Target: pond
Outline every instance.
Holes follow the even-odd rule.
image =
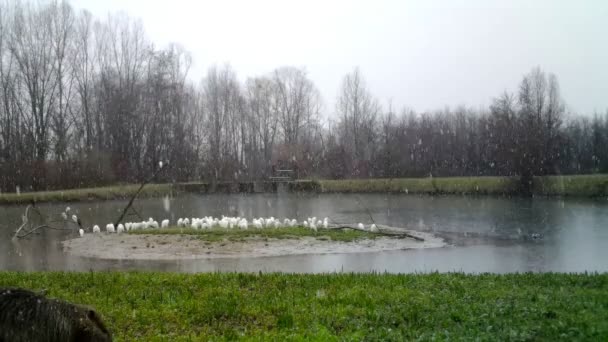
[[[77,271],[100,270],[151,270],[185,272],[232,271],[257,272],[381,272],[402,273],[406,272],[459,271],[475,273],[486,272],[503,273],[507,272],[546,271],[565,272],[608,271],[608,201],[602,200],[501,198],[497,197],[443,196],[438,197],[390,194],[305,194],[279,193],[275,194],[224,194],[202,195],[188,194],[168,199],[159,198],[138,200],[134,208],[144,218],[151,217],[160,220],[167,217],[174,223],[179,217],[226,216],[260,217],[267,216],[296,218],[300,221],[310,216],[325,217],[336,223],[371,223],[372,218],[376,223],[436,233],[449,241],[449,247],[430,249],[406,250],[365,253],[307,255],[255,258],[165,261],[121,260],[100,260],[73,256],[63,253],[58,242],[70,237],[70,233],[59,231],[46,231],[30,239],[12,242],[10,238],[20,223],[25,206],[0,206],[0,270],[62,270]],[[98,224],[104,226],[118,217],[127,201],[67,203],[86,225]],[[38,204],[41,211],[55,219],[60,219],[60,214],[66,207],[66,203]],[[533,234],[539,234],[541,238],[532,238]],[[134,222],[140,218],[130,217]]]

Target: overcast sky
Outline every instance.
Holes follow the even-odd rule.
[[[191,52],[194,63],[191,73],[191,79],[199,80],[211,64],[230,63],[242,80],[249,76],[265,74],[280,66],[290,65],[306,68],[310,76],[322,93],[328,114],[334,111],[333,105],[342,77],[355,66],[360,67],[373,94],[385,104],[391,99],[396,107],[406,106],[422,111],[463,104],[472,107],[487,106],[491,100],[505,89],[515,91],[522,75],[537,65],[558,76],[564,98],[571,110],[582,113],[605,112],[608,107],[608,0],[586,1],[479,0],[455,1],[404,0],[400,1],[363,1],[303,0],[299,1],[225,0],[212,1],[164,0],[71,0],[76,9],[86,8],[99,18],[104,18],[108,12],[123,11],[142,20],[149,38],[160,48],[175,41]]]

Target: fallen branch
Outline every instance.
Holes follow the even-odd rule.
[[[21,235],[16,235],[17,238],[24,238],[34,233],[38,230],[46,228],[46,229],[57,230],[67,230],[71,231],[73,229],[65,228],[60,228],[54,227],[47,225],[40,225],[28,231],[25,234]]]
[[[31,204],[26,207],[25,213],[22,217],[22,224],[16,231],[13,237],[13,239],[19,237],[18,235],[21,230],[27,225],[28,221],[28,217],[29,209],[31,208]]]
[[[425,239],[415,235],[406,232],[398,231],[391,231],[385,228],[377,227],[379,231],[377,232],[371,232],[368,230],[360,228],[354,225],[347,225],[343,224],[327,228],[328,229],[349,229],[372,233],[389,236],[396,236],[407,237],[421,242],[425,241]]]
[[[134,201],[145,186],[146,185],[152,181],[153,181],[160,171],[164,170],[166,166],[162,164],[148,179],[147,179],[142,183],[138,189],[131,197],[127,205],[126,205],[118,219],[115,221],[114,226],[118,226],[118,224],[122,221],[126,214],[133,204]]]
[[[45,219],[45,216],[35,207],[30,204],[26,208],[24,215],[22,217],[22,224],[16,231],[13,237],[13,239],[19,238],[20,239],[24,238],[34,233],[39,230],[44,228],[54,230],[65,230],[72,231],[72,228],[60,228],[51,226],[46,223],[35,227],[35,228],[28,230],[23,234],[19,234],[23,229],[25,227],[29,224],[29,213],[30,209],[35,210],[40,217]]]

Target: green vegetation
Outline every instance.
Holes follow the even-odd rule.
[[[534,179],[534,192],[540,195],[553,196],[557,195],[564,196],[606,197],[608,197],[608,174],[599,174],[597,175],[583,175],[561,176],[554,176],[538,177]]]
[[[517,194],[520,180],[516,177],[430,177],[428,178],[373,179],[333,180],[320,180],[322,192],[341,192],[345,193],[352,192],[392,192],[416,194],[476,194],[509,195]],[[593,197],[608,197],[608,175],[604,174],[597,175],[547,176],[534,178],[533,194],[543,196],[570,196]]]
[[[395,192],[417,194],[473,194],[477,193],[482,194],[503,194],[515,192],[517,184],[517,179],[504,177],[455,177],[435,178],[410,178],[388,179],[364,179],[342,180],[324,180],[320,181],[323,192]]]
[[[201,229],[197,230],[190,228],[171,227],[166,229],[150,229],[131,231],[130,234],[152,234],[156,235],[173,234],[180,234],[193,235],[204,241],[221,241],[225,240],[234,241],[243,241],[249,238],[258,237],[260,238],[287,239],[307,237],[314,237],[318,239],[325,239],[335,241],[348,242],[365,239],[374,239],[381,234],[349,229],[319,229],[316,232],[308,228],[302,227],[288,227],[257,229],[253,228],[245,230],[237,229],[223,229],[219,228],[209,229]]]
[[[38,202],[67,202],[93,200],[106,200],[130,198],[138,189],[140,185],[117,185],[117,186],[93,188],[74,189],[53,191],[37,192],[8,193],[0,194],[0,204],[26,204],[33,201]],[[159,197],[169,194],[174,191],[171,184],[147,184],[140,193],[138,197]]]
[[[0,276],[0,286],[23,287],[36,290],[48,289],[48,296],[93,306],[100,312],[117,341],[264,340],[316,340],[320,341],[365,340],[401,341],[406,340],[522,340],[568,341],[577,340],[608,341],[608,274],[520,274],[498,275],[431,274],[419,275],[332,274],[320,275],[258,274],[189,274],[104,272],[100,273],[28,273],[2,272]]]
[[[431,178],[362,179],[299,181],[288,183],[288,190],[293,191],[305,191],[351,193],[362,193],[385,192],[417,194],[460,194],[515,195],[518,191],[519,181],[518,177],[435,177]],[[547,176],[534,178],[533,193],[540,196],[608,197],[608,174],[603,174],[593,175]],[[63,202],[93,200],[123,199],[129,197],[138,189],[139,185],[124,185],[120,186],[41,192],[28,192],[19,194],[9,193],[0,194],[0,204],[26,204],[32,201],[41,202],[59,201]],[[228,183],[221,183],[212,190],[208,183],[193,182],[174,184],[150,184],[145,186],[139,197],[158,197],[173,193],[189,192],[204,193],[213,191],[220,192],[254,192],[253,183],[232,184]],[[270,182],[262,183],[261,191],[275,191]]]

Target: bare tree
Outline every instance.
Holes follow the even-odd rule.
[[[360,162],[369,162],[372,153],[371,149],[375,135],[376,116],[381,112],[381,107],[377,100],[370,93],[359,69],[355,68],[352,72],[344,77],[337,100],[336,110],[338,115],[341,119],[342,131],[342,143],[352,155],[354,165],[351,166],[353,174],[358,175],[365,171],[360,168],[364,165]]]

